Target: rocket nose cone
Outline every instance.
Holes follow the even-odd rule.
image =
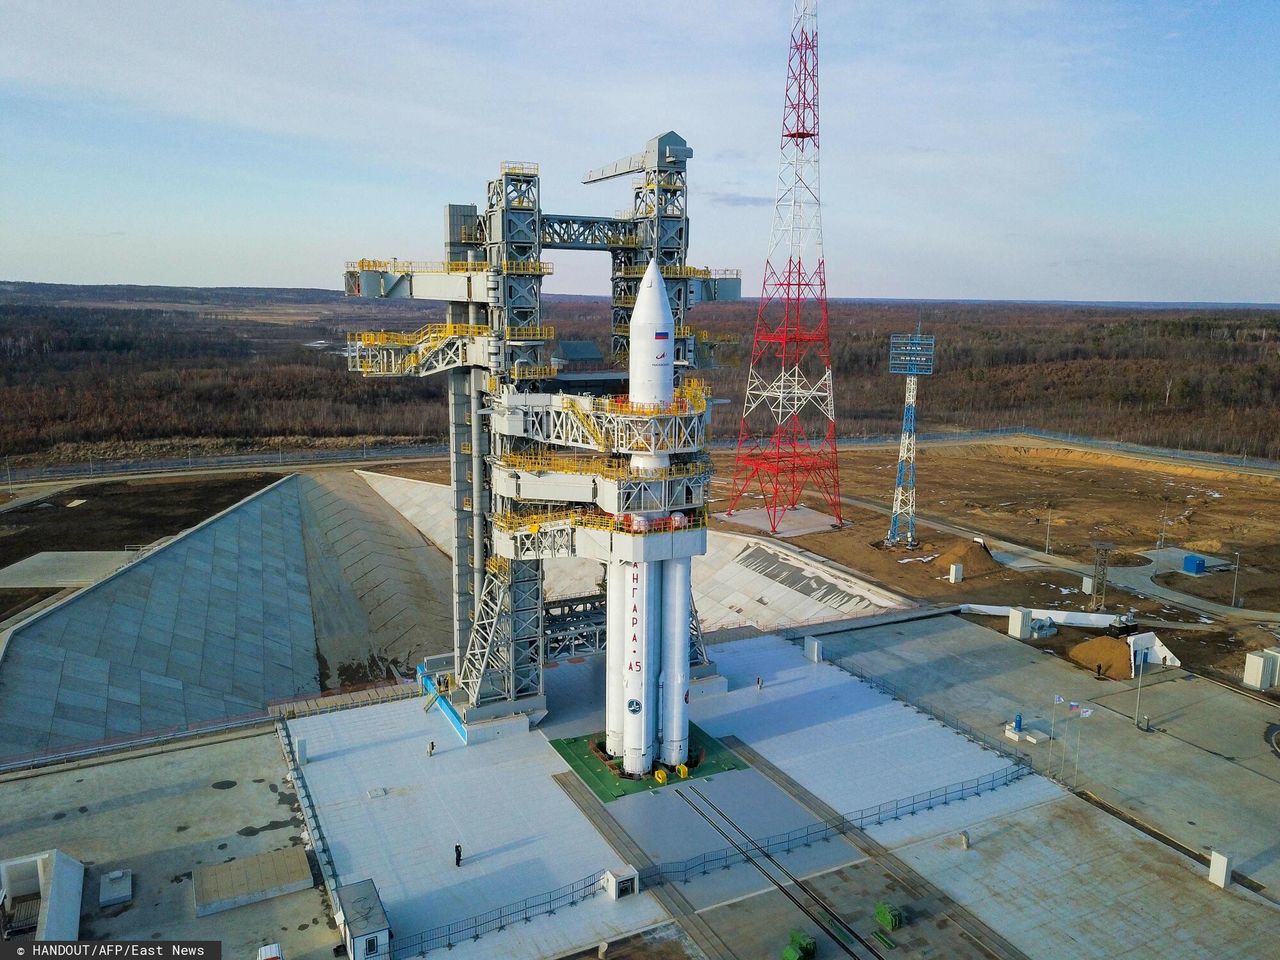
[[[664,325],[668,328],[674,323],[664,282],[657,261],[651,259],[638,288],[636,300],[632,313],[632,327],[638,323]]]
[[[661,274],[655,259],[651,259],[645,272],[642,282],[642,286],[647,287],[653,287]]]

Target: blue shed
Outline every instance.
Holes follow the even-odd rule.
[[[1190,574],[1205,574],[1206,563],[1204,558],[1196,555],[1189,554],[1184,556],[1183,565],[1183,572]]]

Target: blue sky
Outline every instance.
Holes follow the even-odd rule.
[[[0,279],[193,285],[339,286],[342,260],[361,256],[437,258],[444,203],[483,201],[484,183],[503,159],[540,162],[545,210],[606,214],[627,206],[627,180],[583,187],[583,172],[641,148],[649,136],[673,128],[691,143],[692,262],[743,268],[747,291],[757,288],[768,239],[790,15],[786,0],[718,2],[333,3],[323,2],[114,3],[4,0],[0,56]],[[1280,301],[1280,3],[1273,0],[1143,2],[1139,0],[822,0],[819,5],[824,223],[830,292],[836,296],[965,298]],[[607,265],[598,255],[557,253],[552,292],[606,293]]]

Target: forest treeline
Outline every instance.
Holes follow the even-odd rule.
[[[1280,458],[1280,309],[1081,306],[1066,304],[850,302],[831,302],[828,316],[839,430],[842,436],[893,434],[901,428],[904,380],[888,373],[889,336],[914,330],[918,321],[936,340],[935,375],[921,381],[917,406],[921,431],[1026,426],[1143,444]],[[736,337],[740,344],[724,357],[729,364],[710,375],[715,393],[732,401],[715,409],[716,435],[736,438],[757,310],[755,301],[698,305],[688,316],[690,326]],[[580,307],[561,307],[556,325],[561,336],[590,335],[601,326]]]
[[[446,430],[442,385],[434,380],[405,379],[367,380],[347,372],[345,360],[330,350],[304,345],[328,337],[337,350],[340,331],[181,311],[101,307],[0,305],[0,450],[6,456],[39,454],[66,443],[122,444],[180,438],[254,440],[309,437],[334,438],[371,436],[438,437]]]
[[[26,462],[75,444],[129,444],[180,440],[263,444],[283,438],[338,442],[371,436],[441,440],[447,426],[440,378],[367,380],[347,372],[340,348],[348,326],[406,329],[439,317],[439,306],[400,304],[380,315],[367,300],[348,315],[341,299],[309,304],[299,295],[263,291],[263,303],[288,306],[284,314],[251,310],[255,291],[237,291],[233,298],[165,289],[139,304],[78,302],[63,291],[49,304],[28,290],[0,305],[0,453]],[[1138,443],[1280,458],[1280,310],[1225,308],[1143,308],[1034,304],[834,302],[829,312],[839,425],[842,435],[893,434],[901,422],[902,379],[888,374],[888,335],[913,330],[918,318],[937,339],[937,372],[920,385],[920,430],[974,429],[1023,425]],[[756,310],[754,301],[700,305],[688,315],[689,325],[731,335],[740,342],[709,377],[715,394],[730,401],[715,408],[715,431],[719,437],[736,437]],[[602,300],[547,298],[545,313],[562,338],[592,339],[607,346],[608,304]]]

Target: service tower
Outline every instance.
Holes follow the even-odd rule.
[[[488,186],[486,207],[453,203],[445,212],[445,261],[359,260],[348,264],[344,284],[352,296],[445,301],[444,317],[413,331],[358,331],[349,335],[348,368],[368,377],[445,376],[450,427],[449,450],[454,508],[454,667],[449,699],[467,725],[521,712],[535,722],[547,713],[543,665],[604,652],[606,659],[605,748],[628,776],[643,776],[659,761],[674,767],[688,758],[687,696],[692,676],[710,671],[691,594],[691,557],[706,552],[706,498],[712,470],[706,442],[711,413],[705,387],[692,373],[709,365],[716,338],[687,327],[686,313],[695,302],[739,297],[740,274],[687,265],[686,168],[694,151],[670,130],[650,140],[643,151],[586,174],[583,182],[596,183],[634,174],[631,209],[612,217],[553,214],[543,210],[537,165],[505,162]],[[553,269],[541,256],[548,249],[594,250],[609,254],[613,288],[609,337],[619,369],[565,371],[549,353],[554,331],[542,322],[541,282]],[[569,558],[587,558],[603,565],[605,592],[550,599],[546,566]]]

